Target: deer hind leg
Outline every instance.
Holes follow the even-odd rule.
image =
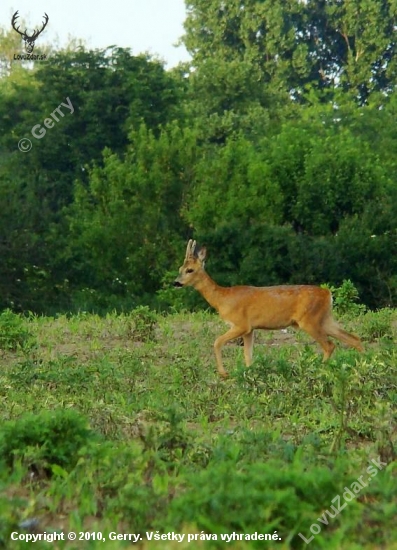
[[[331,356],[335,348],[335,344],[328,339],[328,334],[321,325],[316,323],[302,320],[298,324],[299,328],[300,328],[310,335],[321,347],[323,351],[323,361],[328,360]]]
[[[254,338],[254,332],[252,329],[252,331],[244,335],[243,334],[244,348],[244,354],[246,366],[249,367],[252,363],[253,348]]]
[[[328,317],[324,323],[324,329],[328,335],[335,338],[348,346],[353,348],[361,352],[365,351],[364,350],[360,339],[357,335],[349,333],[342,328],[332,317]]]
[[[214,347],[215,354],[217,365],[218,372],[221,377],[226,378],[228,375],[227,371],[224,369],[222,359],[222,348],[227,342],[239,337],[245,337],[249,332],[246,328],[236,327],[238,326],[233,326],[224,334],[220,336],[215,340]],[[244,338],[244,352],[246,349],[246,339]]]

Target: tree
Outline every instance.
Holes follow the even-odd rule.
[[[196,152],[196,137],[189,129],[182,131],[175,123],[166,127],[158,137],[143,124],[138,131],[131,132],[131,144],[125,157],[121,158],[109,151],[104,152],[104,167],[98,166],[89,171],[89,184],[87,188],[81,184],[76,185],[74,202],[68,212],[69,230],[65,248],[58,257],[58,261],[64,266],[73,285],[76,295],[81,297],[81,291],[92,295],[90,307],[118,305],[127,298],[135,304],[143,301],[145,295],[153,294],[159,287],[164,274],[173,258],[180,254],[180,247],[184,242],[187,229],[180,216],[186,190],[191,186],[193,174],[190,168],[194,162]]]
[[[396,82],[396,63],[394,57],[396,46],[395,34],[397,7],[393,0],[355,0],[349,1],[329,0],[298,2],[294,0],[233,0],[220,3],[216,0],[189,0],[187,4],[188,14],[185,25],[186,33],[183,41],[192,57],[192,64],[195,70],[192,74],[193,82],[200,81],[196,86],[198,90],[202,89],[203,102],[218,89],[218,105],[228,109],[239,109],[241,98],[245,101],[261,99],[263,106],[268,96],[280,96],[285,102],[290,98],[304,102],[307,91],[313,88],[320,91],[341,89],[361,104],[366,103],[372,94],[380,93],[390,94]],[[228,82],[234,75],[240,86],[228,87]],[[221,98],[227,99],[222,104]]]
[[[95,162],[99,168],[103,161],[102,152],[106,146],[116,153],[122,153],[128,145],[128,134],[138,128],[143,120],[156,136],[162,126],[178,114],[178,87],[176,78],[166,73],[160,62],[150,60],[147,56],[132,57],[128,50],[113,48],[102,51],[86,51],[81,48],[77,51],[59,52],[33,70],[23,69],[25,78],[0,81],[3,92],[0,103],[0,185],[3,221],[0,225],[0,239],[3,255],[3,271],[0,275],[0,283],[3,287],[5,304],[42,311],[67,290],[67,266],[60,261],[60,243],[65,243],[65,228],[64,209],[72,204],[75,180],[79,181],[84,188],[88,181],[89,167]],[[52,127],[46,129],[44,123],[62,102],[66,102],[66,96],[70,99],[74,112],[63,109],[64,115],[56,117]],[[32,151],[21,153],[17,147],[19,139],[29,137],[33,144]],[[47,132],[40,140],[31,136],[31,129],[38,125]]]

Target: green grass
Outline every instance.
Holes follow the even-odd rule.
[[[254,352],[255,362],[249,370],[244,367],[242,347],[235,344],[224,347],[224,360],[231,377],[225,382],[217,377],[212,341],[226,329],[218,317],[209,313],[179,313],[163,317],[141,307],[127,315],[109,315],[104,318],[86,314],[70,317],[24,319],[7,312],[0,316],[0,403],[0,548],[26,548],[28,543],[10,540],[11,532],[27,533],[35,522],[33,533],[79,531],[101,532],[107,540],[110,532],[142,534],[137,548],[231,548],[388,549],[397,548],[397,355],[396,351],[397,315],[392,309],[343,319],[344,325],[362,336],[366,349],[363,355],[339,346],[331,360],[323,365],[318,347],[303,333],[258,332]],[[360,476],[367,482],[341,512],[328,521],[326,512]],[[56,542],[58,548],[127,548],[133,543],[92,541]],[[221,542],[220,534],[276,533],[282,540]],[[145,532],[186,534],[184,542],[146,540]],[[367,470],[373,458],[386,464],[371,477]],[[322,529],[307,546],[300,535],[310,539],[313,523]],[[218,540],[200,541],[200,534],[213,534]],[[35,542],[35,549],[49,548],[49,542]],[[187,542],[187,534],[199,537],[195,542]]]

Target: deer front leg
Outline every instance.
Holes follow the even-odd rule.
[[[243,335],[244,347],[244,354],[246,366],[249,367],[252,363],[253,348],[254,338],[254,332],[253,330],[247,334]]]
[[[222,348],[227,342],[232,340],[241,336],[247,335],[248,331],[246,328],[236,327],[235,326],[231,328],[225,333],[217,338],[214,344],[214,348],[217,365],[218,372],[221,377],[224,378],[228,377],[228,372],[224,369],[222,359]]]

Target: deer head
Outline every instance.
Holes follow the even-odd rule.
[[[193,286],[201,277],[204,267],[206,255],[206,247],[198,248],[195,241],[189,240],[186,251],[185,259],[183,264],[179,270],[179,275],[173,285],[177,287],[189,286]]]
[[[48,22],[49,18],[45,12],[44,17],[44,22],[40,30],[35,29],[32,35],[30,37],[27,33],[27,28],[23,33],[15,25],[19,16],[17,10],[11,19],[12,26],[16,32],[18,32],[22,37],[25,43],[25,49],[27,53],[32,53],[35,45],[35,41],[37,38],[45,28]]]

